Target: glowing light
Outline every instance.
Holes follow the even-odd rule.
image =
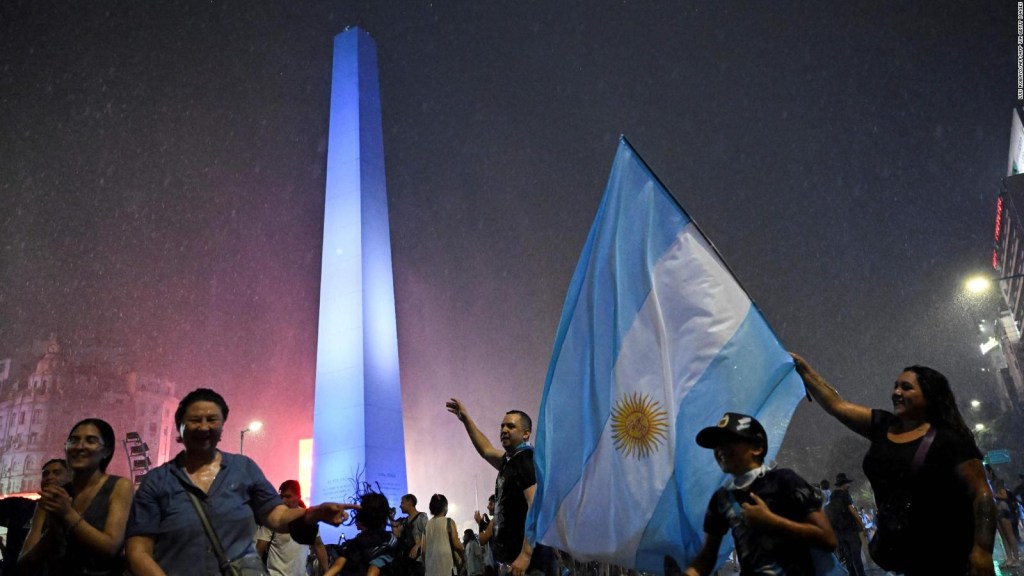
[[[974,426],[975,431],[980,432],[984,431],[986,428],[985,424],[979,423]]]
[[[263,426],[262,422],[258,421],[252,421],[248,426],[246,430],[254,433],[259,431]]]
[[[312,472],[313,458],[313,438],[308,438],[299,440],[298,461],[298,480],[302,490],[302,495],[311,495]]]
[[[970,402],[970,406],[975,409],[979,408],[981,404],[981,402],[980,401],[976,399],[972,399]]]
[[[997,200],[997,213],[995,223],[995,229],[994,238],[996,242],[999,242],[1001,234],[1002,221],[1003,207],[1003,198],[1001,195]]]
[[[993,349],[999,346],[999,341],[993,337],[989,337],[989,339],[984,343],[980,345],[980,349],[983,356]]]
[[[991,287],[992,281],[987,277],[979,275],[980,276],[975,276],[968,279],[965,284],[967,291],[973,294],[979,294],[987,291]]]

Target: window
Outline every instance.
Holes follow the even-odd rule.
[[[24,424],[25,418],[25,411],[23,411],[19,413],[19,417],[18,424]]]

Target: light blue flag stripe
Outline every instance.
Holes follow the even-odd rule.
[[[623,139],[619,146],[605,193],[570,285],[554,346],[555,354],[549,367],[536,433],[535,460],[537,464],[538,486],[545,486],[544,494],[536,494],[533,510],[547,510],[549,516],[541,520],[541,526],[551,522],[557,508],[543,506],[546,500],[561,501],[577,482],[601,434],[610,411],[611,378],[622,340],[651,289],[651,272],[658,259],[675,240],[678,233],[690,221]],[[542,438],[551,437],[570,429],[577,441],[559,447],[557,464],[551,461]],[[553,465],[578,471],[575,477],[565,474],[545,476]],[[558,403],[557,419],[548,415],[552,403]],[[573,371],[573,376],[565,378],[558,373],[559,369]],[[636,191],[635,195],[614,194],[614,190]],[[572,363],[560,363],[561,358],[574,358]]]

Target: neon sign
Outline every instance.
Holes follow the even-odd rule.
[[[995,230],[994,237],[996,242],[999,242],[1000,238],[1002,217],[1003,205],[1003,198],[1001,195],[997,200],[997,212],[995,224]]]

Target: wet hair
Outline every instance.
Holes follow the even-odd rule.
[[[401,499],[410,501],[414,508],[416,506],[418,501],[417,500],[416,496],[410,493],[409,494],[405,494]]]
[[[822,479],[819,485],[820,489],[824,490],[828,490],[830,486],[830,484],[828,480],[824,479]]]
[[[283,482],[279,487],[278,491],[283,492],[289,490],[295,493],[296,497],[301,500],[302,495],[301,486],[297,480],[291,479]]]
[[[66,460],[61,458],[52,458],[43,464],[40,470],[45,470],[46,467],[53,463],[58,463],[62,465],[67,471],[68,465]]]
[[[189,406],[197,402],[206,401],[216,404],[221,409],[223,420],[227,420],[229,409],[223,397],[214,390],[205,388],[199,388],[190,392],[180,401],[175,413],[175,427],[180,429],[185,413]]]
[[[73,425],[69,432],[68,439],[74,431],[74,430],[83,425],[92,425],[97,428],[104,446],[109,450],[109,454],[100,461],[99,467],[102,472],[105,472],[114,455],[116,442],[114,430],[110,424],[103,420],[98,418],[88,418],[80,421]]]
[[[524,412],[520,410],[511,410],[507,412],[506,411],[506,415],[516,415],[520,417],[524,433],[525,432],[532,432],[532,420],[529,415]]]
[[[440,515],[448,506],[448,499],[442,494],[434,494],[431,498],[429,504],[429,510],[432,515]]]
[[[373,491],[363,493],[360,498],[360,508],[356,513],[355,520],[369,530],[381,530],[385,528],[389,515],[389,503],[385,495]]]
[[[915,365],[904,369],[904,372],[911,372],[915,374],[927,405],[926,420],[933,425],[950,430],[956,435],[974,442],[973,434],[966,424],[957,406],[955,397],[945,376],[936,370],[925,366]]]

